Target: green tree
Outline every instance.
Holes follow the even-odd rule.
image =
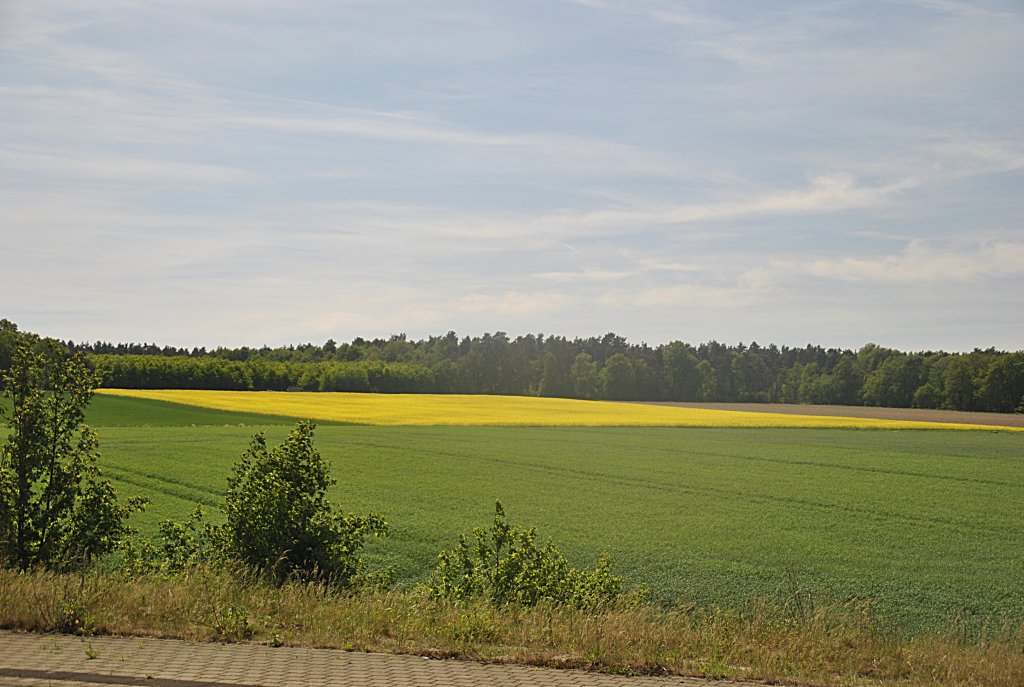
[[[1002,355],[994,360],[989,367],[981,388],[981,395],[987,410],[998,412],[1024,412],[1024,352]]]
[[[735,400],[742,402],[767,402],[772,379],[769,371],[763,359],[757,354],[756,349],[749,349],[740,353],[734,354],[731,361],[731,371],[735,386]]]
[[[960,355],[951,358],[943,371],[943,379],[944,399],[941,407],[954,410],[974,410],[976,406],[976,392],[975,373],[968,357]]]
[[[698,361],[691,347],[683,342],[673,341],[662,347],[661,352],[665,391],[669,400],[678,401],[693,401],[697,400],[701,380],[697,370]]]
[[[13,408],[7,421],[10,432],[0,452],[0,561],[24,570],[39,566],[61,570],[82,569],[96,558],[117,548],[131,532],[126,519],[143,506],[144,500],[136,497],[120,503],[111,482],[102,478],[97,463],[98,441],[94,432],[83,423],[85,410],[98,381],[81,354],[66,356],[62,346],[54,340],[35,342],[27,339],[20,340],[5,378],[4,395],[12,401]]]
[[[541,371],[538,392],[539,396],[556,397],[572,396],[572,390],[571,366],[565,360],[561,360],[554,352],[549,351],[544,354],[540,361]]]
[[[887,358],[872,372],[866,376],[863,388],[863,398],[866,405],[890,407],[911,407],[915,391],[921,384],[920,374],[921,362],[920,358],[898,353]]]
[[[852,356],[844,356],[836,365],[830,376],[830,403],[849,405],[854,405],[858,402],[860,390],[863,382],[857,371],[855,360]]]
[[[22,335],[19,331],[16,324],[6,319],[0,319],[0,372],[7,370],[10,367],[17,343]]]
[[[571,368],[571,375],[574,393],[577,398],[590,399],[595,398],[597,394],[598,378],[597,364],[589,353],[579,353],[575,358]]]
[[[719,382],[718,375],[713,365],[707,360],[701,360],[697,366],[697,373],[700,379],[699,396],[699,400],[706,401],[714,401],[718,400],[719,390]]]
[[[631,400],[636,398],[637,382],[634,366],[628,357],[622,353],[616,353],[608,358],[598,377],[599,387],[603,398],[615,400]]]
[[[323,579],[342,587],[350,586],[362,569],[360,553],[368,536],[386,534],[387,524],[378,514],[359,515],[334,513],[325,491],[336,482],[329,474],[329,467],[313,445],[314,423],[301,421],[281,444],[269,449],[263,432],[256,434],[229,478],[224,510],[227,522],[213,531],[214,538],[219,539],[226,557],[234,558],[280,583],[294,576],[302,579]]]

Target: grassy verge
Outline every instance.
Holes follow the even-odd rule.
[[[982,639],[968,639],[952,631],[908,638],[879,631],[868,608],[856,605],[750,605],[742,611],[719,611],[679,608],[668,610],[631,602],[589,613],[548,606],[496,609],[485,604],[462,606],[430,601],[414,591],[351,595],[331,593],[322,586],[293,584],[277,588],[246,577],[201,569],[175,578],[143,577],[130,580],[114,574],[65,575],[0,571],[0,627],[26,630],[169,637],[200,641],[254,641],[282,645],[325,647],[591,669],[619,673],[690,675],[811,685],[990,685],[998,687],[1024,685],[1024,636],[1019,632],[990,632]]]

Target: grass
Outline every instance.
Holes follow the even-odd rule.
[[[808,607],[758,604],[734,611],[681,607],[665,609],[627,602],[589,613],[542,605],[533,609],[433,603],[414,591],[339,595],[315,585],[287,584],[279,589],[247,577],[200,569],[174,578],[146,577],[129,580],[113,574],[94,573],[82,576],[0,571],[0,627],[28,630],[172,637],[195,641],[257,641],[276,645],[311,646],[592,669],[624,674],[693,675],[794,684],[922,687],[961,686],[1016,687],[1024,682],[1024,636],[1011,632],[979,641],[968,641],[947,632],[904,637],[880,631],[860,603]]]
[[[439,550],[453,546],[459,533],[490,520],[494,499],[501,498],[514,522],[538,526],[542,538],[551,537],[576,565],[591,566],[606,549],[616,558],[616,570],[651,587],[654,602],[671,607],[679,598],[704,608],[744,609],[754,598],[777,604],[800,598],[865,601],[888,628],[908,634],[958,627],[976,635],[982,628],[1018,627],[1024,619],[1024,527],[1024,465],[1020,435],[1006,432],[878,431],[779,429],[568,427],[321,426],[316,445],[331,462],[339,483],[330,496],[346,510],[381,512],[392,524],[392,537],[372,545],[369,554],[373,564],[395,566],[397,578],[406,587],[426,577]],[[121,418],[110,416],[100,428],[104,469],[124,493],[139,493],[153,499],[139,525],[150,534],[162,518],[184,519],[196,503],[218,506],[232,464],[239,458],[255,428],[226,422],[222,414],[190,415],[190,426],[163,426],[153,401],[126,401]],[[266,424],[270,439],[281,440],[292,424]],[[144,422],[150,427],[118,426]]]
[[[991,431],[992,427],[977,425],[770,413],[759,413],[552,398],[477,395],[401,394],[215,391],[197,390],[142,390],[102,389],[101,396],[117,396],[168,402],[216,410],[355,424],[390,426],[584,426],[781,428],[914,429],[978,430]],[[1007,431],[1024,431],[1018,428],[1002,428]]]
[[[159,400],[151,400],[108,394],[96,394],[88,406],[86,422],[95,426],[172,427],[197,426],[244,426],[294,423],[294,417],[211,409]],[[326,420],[319,423],[326,425],[337,424]]]

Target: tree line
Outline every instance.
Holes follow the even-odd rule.
[[[471,337],[452,333],[412,341],[402,333],[389,338],[280,347],[184,349],[147,344],[63,343],[69,350],[85,353],[106,386],[128,388],[181,388],[243,390],[288,390],[399,393],[451,393],[548,396],[588,399],[709,402],[769,402],[933,408],[1024,413],[1024,353],[976,349],[970,353],[906,352],[869,343],[857,350],[749,344],[726,345],[715,341],[694,345],[677,340],[654,347],[630,342],[616,334],[576,339],[530,334],[513,338],[503,332]],[[5,364],[4,342],[17,327],[0,324],[0,368]]]

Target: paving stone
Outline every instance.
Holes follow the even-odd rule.
[[[0,631],[0,687],[107,687],[125,685],[152,687],[286,687],[473,687],[481,685],[500,687],[725,687],[739,687],[740,683],[675,678],[625,677],[575,671],[402,656],[248,644],[196,644],[177,640],[103,637],[88,638],[60,635],[43,635]]]

